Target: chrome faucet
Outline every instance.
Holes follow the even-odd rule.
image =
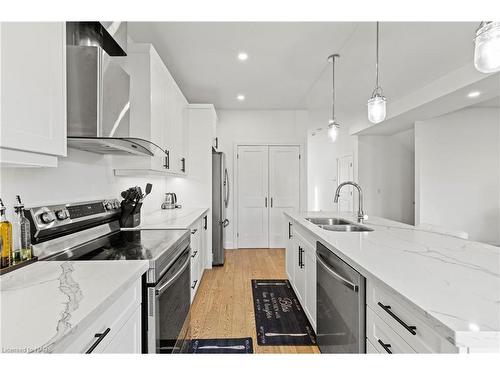
[[[346,181],[338,185],[336,190],[334,199],[334,203],[338,203],[338,200],[340,195],[340,191],[343,186],[348,185],[354,186],[358,191],[358,210],[357,219],[359,223],[363,223],[363,219],[364,220],[368,219],[368,216],[364,214],[363,209],[363,195],[361,187],[356,183],[352,181]]]

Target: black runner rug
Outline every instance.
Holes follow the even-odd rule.
[[[317,345],[316,336],[288,280],[252,280],[252,286],[258,345]]]
[[[253,345],[252,338],[248,337],[246,338],[213,339],[194,339],[189,342],[188,350],[187,353],[192,354],[249,354],[253,353]]]

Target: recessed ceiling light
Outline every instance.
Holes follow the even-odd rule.
[[[246,100],[245,99],[245,95],[241,94],[237,95],[237,100],[242,101]]]
[[[474,91],[470,92],[467,96],[470,98],[475,98],[479,96],[480,96],[481,93],[478,91]]]
[[[238,55],[238,59],[241,61],[244,61],[248,59],[248,54],[244,52],[240,52]]]

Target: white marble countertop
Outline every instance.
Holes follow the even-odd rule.
[[[138,261],[92,261],[78,262],[40,261],[0,277],[1,330],[0,345],[2,353],[15,352],[52,352],[56,350],[58,343],[77,328],[83,330],[94,322],[96,318],[118,298],[123,291],[146,272],[149,267],[148,260]]]
[[[184,208],[172,209],[160,209],[148,214],[144,214],[141,218],[141,223],[138,227],[132,228],[133,230],[142,229],[189,229],[191,225],[208,212],[208,208],[189,207],[182,207]]]
[[[500,351],[500,248],[494,246],[421,230],[416,227],[377,217],[371,217],[363,224],[375,230],[371,232],[336,232],[324,230],[305,220],[305,217],[341,217],[355,222],[351,213],[315,212],[286,212],[284,213],[317,237],[327,247],[367,278],[371,278],[383,283],[419,309],[432,327],[459,347],[489,347]]]

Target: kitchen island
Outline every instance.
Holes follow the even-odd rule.
[[[135,260],[133,261],[78,261],[40,261],[4,275],[0,277],[1,327],[1,353],[55,353],[60,352],[79,353],[88,351],[97,341],[95,334],[104,336],[92,352],[141,352],[140,329],[141,277],[149,269],[149,261]]]
[[[403,339],[402,352],[467,352],[500,350],[500,248],[489,245],[422,230],[412,226],[381,218],[371,217],[363,223],[374,231],[367,232],[336,232],[323,229],[305,219],[309,217],[339,217],[355,222],[351,213],[315,212],[285,212],[287,237],[296,233],[308,243],[310,250],[315,252],[316,242],[321,243],[366,278],[366,292],[367,318],[382,319],[383,327],[395,332],[395,340]],[[399,324],[391,326],[393,319],[377,306],[382,298],[388,299],[384,306],[392,304],[392,312],[398,311],[407,319],[413,319],[421,325],[416,334],[410,332]],[[312,300],[314,281],[310,280],[298,293],[306,294],[303,302]],[[315,301],[304,307],[315,324]],[[365,332],[369,338],[371,329],[369,321]],[[287,272],[293,278],[293,271],[288,271],[290,263],[287,257]],[[368,352],[374,342],[367,342]],[[408,342],[408,351],[403,350]]]

